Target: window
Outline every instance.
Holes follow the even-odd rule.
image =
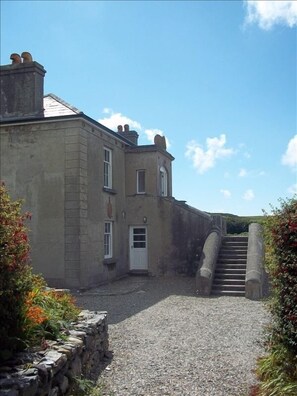
[[[133,231],[133,247],[136,248],[146,248],[146,228],[134,228]]]
[[[138,194],[142,194],[145,193],[145,170],[137,170],[137,192]]]
[[[104,227],[104,258],[111,258],[112,256],[112,222],[105,222]]]
[[[112,152],[110,149],[104,148],[104,187],[107,188],[112,188]]]
[[[160,169],[160,195],[163,196],[167,196],[168,194],[168,188],[167,190],[168,182],[167,173],[166,169],[162,166]]]

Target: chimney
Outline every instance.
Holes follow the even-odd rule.
[[[44,76],[46,72],[42,65],[32,60],[31,54],[27,52],[23,52],[21,56],[15,53],[10,56],[13,64],[0,66],[0,83],[1,87],[0,108],[0,121],[24,118],[39,118],[44,117],[43,101],[44,91]]]
[[[120,125],[117,127],[118,131],[118,133],[122,135],[124,137],[132,142],[133,144],[138,145],[138,139],[139,135],[135,130],[131,130],[130,132],[129,126],[130,125],[126,124],[124,126],[124,132],[122,125]]]

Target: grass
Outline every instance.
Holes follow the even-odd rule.
[[[114,393],[107,390],[106,386],[102,380],[97,383],[93,381],[87,379],[82,376],[80,378],[78,377],[77,376],[74,380],[74,384],[72,390],[69,395],[70,396],[114,396]]]

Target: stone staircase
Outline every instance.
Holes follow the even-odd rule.
[[[212,295],[220,295],[245,296],[245,280],[247,256],[248,238],[247,236],[227,236],[223,238],[222,243],[217,262],[212,288]]]

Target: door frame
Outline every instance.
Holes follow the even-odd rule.
[[[129,270],[132,271],[148,271],[148,229],[146,225],[130,225],[129,228]],[[135,228],[136,229],[145,229],[145,248],[139,248],[135,247],[135,243],[138,243],[134,239],[135,234],[134,233]],[[135,265],[136,260],[140,260],[140,263],[137,265]]]

